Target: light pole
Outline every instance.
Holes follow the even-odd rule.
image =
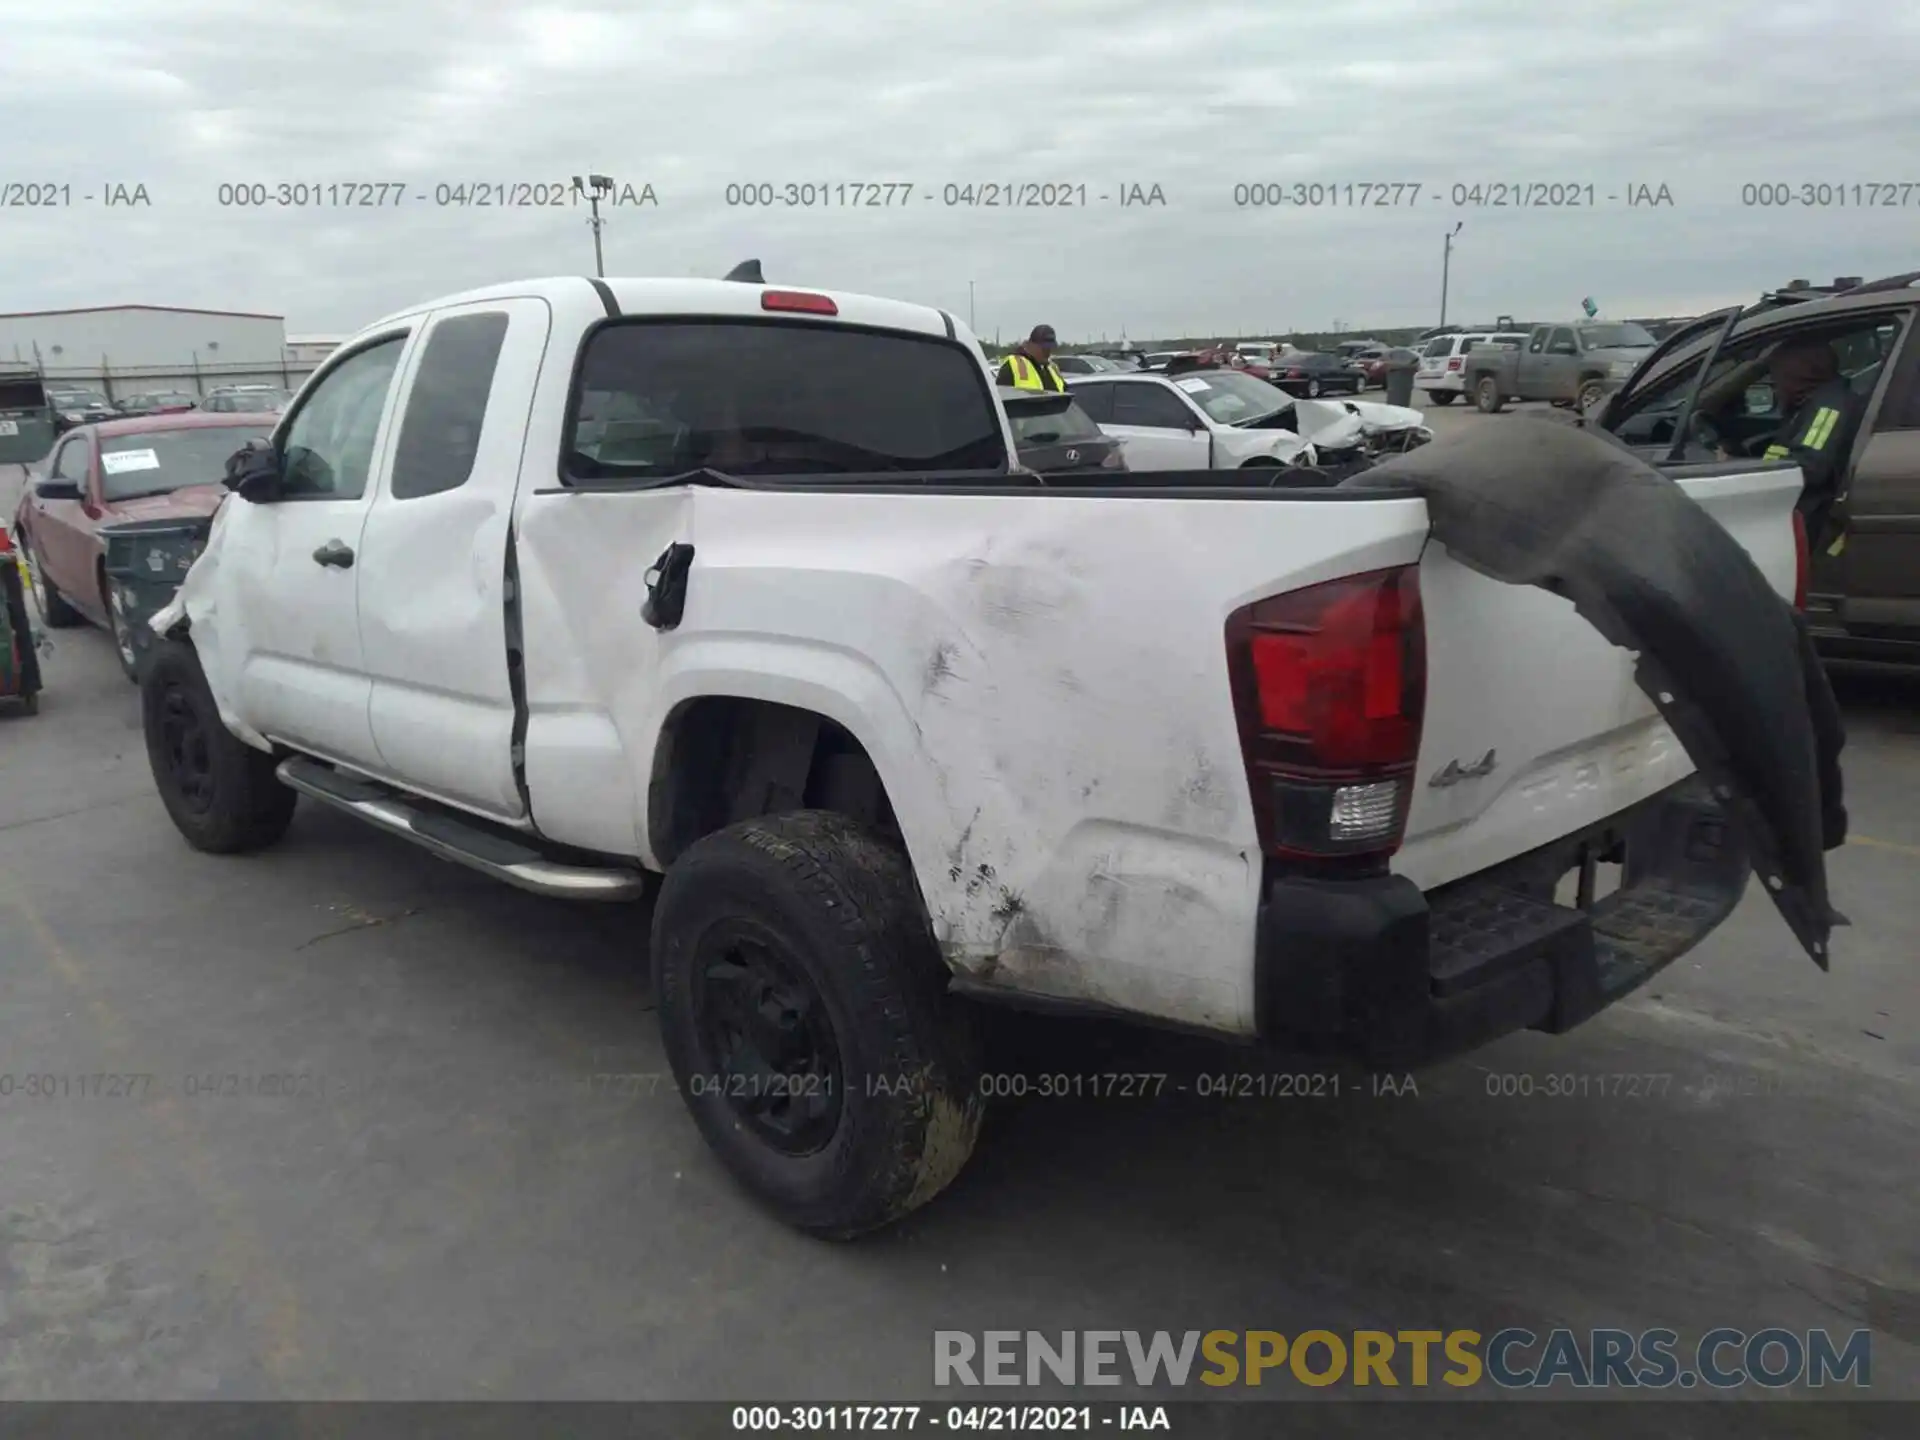
[[[572,189],[576,195],[587,195],[591,213],[589,223],[594,240],[596,276],[604,278],[604,268],[601,235],[604,222],[600,216],[598,206],[600,198],[614,190],[613,178],[600,174],[591,174],[584,179],[579,175],[572,176]]]
[[[1453,240],[1463,227],[1465,221],[1459,221],[1445,237],[1443,252],[1443,273],[1439,325],[1444,328],[1446,321],[1446,315],[1450,269],[1450,256]]]

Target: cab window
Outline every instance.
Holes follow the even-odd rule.
[[[341,500],[360,498],[365,492],[377,433],[405,342],[404,335],[381,341],[351,355],[329,372],[292,418],[283,447],[286,492],[289,497]]]

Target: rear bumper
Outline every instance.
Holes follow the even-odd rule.
[[[1270,873],[1259,919],[1256,981],[1262,1039],[1344,1054],[1381,1068],[1430,1064],[1523,1028],[1563,1033],[1630,992],[1703,938],[1733,910],[1747,886],[1749,858],[1702,785],[1693,778],[1601,824],[1426,895],[1404,876],[1328,879]],[[1556,883],[1587,861],[1623,860],[1620,889],[1583,909],[1553,903]]]

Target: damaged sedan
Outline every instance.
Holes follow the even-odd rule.
[[[1416,448],[1433,438],[1419,410],[1373,402],[1302,399],[1237,369],[1191,369],[1174,376],[1078,376],[1067,382],[1081,405],[1102,429],[1123,442],[1129,465],[1136,469],[1190,470],[1272,466],[1352,467],[1382,455]]]

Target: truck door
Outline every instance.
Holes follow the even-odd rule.
[[[506,626],[507,548],[532,399],[551,325],[546,301],[517,297],[441,309],[429,318],[402,386],[392,460],[365,528],[358,592],[373,737],[384,770],[413,790],[506,820],[525,816],[513,765],[515,702],[509,674]]]
[[[226,507],[219,573],[222,611],[218,653],[202,657],[225,672],[228,694],[237,695],[242,719],[268,738],[365,771],[379,765],[368,717],[370,685],[366,675],[357,600],[362,534],[383,454],[390,444],[395,384],[411,336],[403,329],[373,338],[331,361],[275,433],[284,477],[279,495],[256,503],[237,498]]]
[[[1839,559],[1844,621],[1850,631],[1897,630],[1888,638],[1920,639],[1920,333],[1910,324],[1899,354],[1888,359],[1894,371],[1868,433],[1857,439],[1846,507],[1848,526],[1846,543]],[[1823,555],[1815,563],[1831,563],[1832,557]]]
[[[1551,327],[1540,327],[1532,331],[1526,344],[1515,362],[1514,375],[1515,386],[1526,399],[1535,397],[1546,378],[1547,355],[1546,351]]]
[[[1574,331],[1569,327],[1555,327],[1551,332],[1542,361],[1542,369],[1535,386],[1528,389],[1527,399],[1573,400],[1577,394],[1580,351]]]

